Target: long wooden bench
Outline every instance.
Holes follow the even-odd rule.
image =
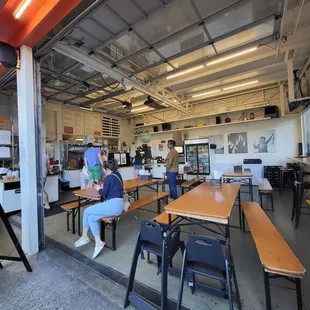
[[[131,202],[131,204],[128,210],[124,212],[119,216],[106,217],[101,219],[101,240],[105,242],[105,230],[107,226],[111,226],[112,234],[112,245],[111,247],[107,245],[105,246],[109,248],[110,248],[114,251],[116,248],[116,231],[118,219],[128,214],[149,204],[157,201],[157,212],[159,215],[161,211],[161,207],[160,203],[162,199],[163,200],[167,203],[168,203],[168,195],[170,195],[166,192],[159,192],[133,202]]]
[[[300,279],[306,274],[306,270],[295,255],[286,242],[267,216],[261,207],[255,202],[245,202],[241,202],[243,214],[243,230],[244,228],[244,216],[246,217],[249,228],[255,243],[264,272],[265,291],[266,299],[266,309],[271,310],[271,296],[269,280],[273,278],[283,277],[288,280],[295,283],[296,287],[298,310],[302,310],[302,299]]]
[[[269,179],[263,178],[258,180],[258,188],[261,204],[262,209],[263,207],[263,196],[267,196],[271,198],[271,210],[274,211],[273,194],[273,189],[268,180]]]
[[[66,211],[67,221],[67,230],[69,233],[70,229],[70,223],[69,225],[70,219],[70,214],[72,218],[72,233],[75,234],[75,213],[81,212],[78,210],[79,205],[78,201],[74,201],[72,202],[71,202],[61,205],[61,208]],[[80,203],[81,205],[87,201],[85,200],[81,200]]]
[[[169,220],[169,214],[165,212],[164,212],[160,214],[151,220],[153,221],[164,224],[170,224],[174,222],[177,218],[177,216],[175,215],[171,215],[170,219],[170,223]]]
[[[187,182],[182,183],[181,187],[182,191],[182,196],[184,193],[185,189],[190,189],[195,186],[199,184],[201,180],[200,178],[195,178],[189,181],[185,181]]]

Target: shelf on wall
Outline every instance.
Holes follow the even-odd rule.
[[[261,104],[263,105],[259,105],[250,107],[243,108],[245,107],[239,109],[229,110],[221,112],[211,112],[210,114],[204,115],[198,115],[190,116],[186,118],[178,119],[179,120],[166,121],[169,123],[177,122],[192,119],[206,117],[221,115],[229,113],[232,113],[246,111],[260,108],[264,108],[268,106],[270,106],[270,104]],[[135,126],[136,130],[138,128],[142,128],[151,126],[158,125],[162,124],[162,122],[155,122],[157,123],[152,123],[145,125],[139,126]]]
[[[214,124],[208,125],[195,127],[183,128],[166,131],[164,131],[148,133],[134,135],[134,137],[142,136],[147,135],[152,135],[165,133],[181,131],[184,131],[198,129],[215,127],[229,125],[241,124],[246,123],[255,122],[260,121],[269,120],[272,118],[270,117],[265,117],[267,118],[262,118],[251,120],[241,121],[229,122],[231,123]]]

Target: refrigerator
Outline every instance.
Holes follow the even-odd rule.
[[[194,170],[198,170],[198,173],[204,175],[209,175],[210,173],[210,160],[209,143],[209,139],[197,139],[193,140],[186,140],[184,141],[185,151],[186,162],[190,164],[190,167]]]

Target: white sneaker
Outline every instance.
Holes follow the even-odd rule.
[[[44,209],[49,210],[50,209],[50,205],[44,204]]]
[[[92,258],[94,260],[100,253],[104,247],[105,246],[105,242],[102,242],[104,243],[100,246],[96,247],[95,248]]]

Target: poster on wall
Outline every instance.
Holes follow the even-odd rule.
[[[255,136],[254,137],[253,152],[256,153],[275,153],[276,151],[276,145],[275,130],[266,130],[264,131],[260,131],[254,132]]]
[[[213,136],[214,142],[215,146],[216,144],[215,154],[224,154],[224,136],[222,135],[216,135],[218,136]]]
[[[243,133],[236,133],[228,134],[228,153],[231,154],[239,154],[248,153],[248,144],[247,133],[245,132],[241,132]]]

